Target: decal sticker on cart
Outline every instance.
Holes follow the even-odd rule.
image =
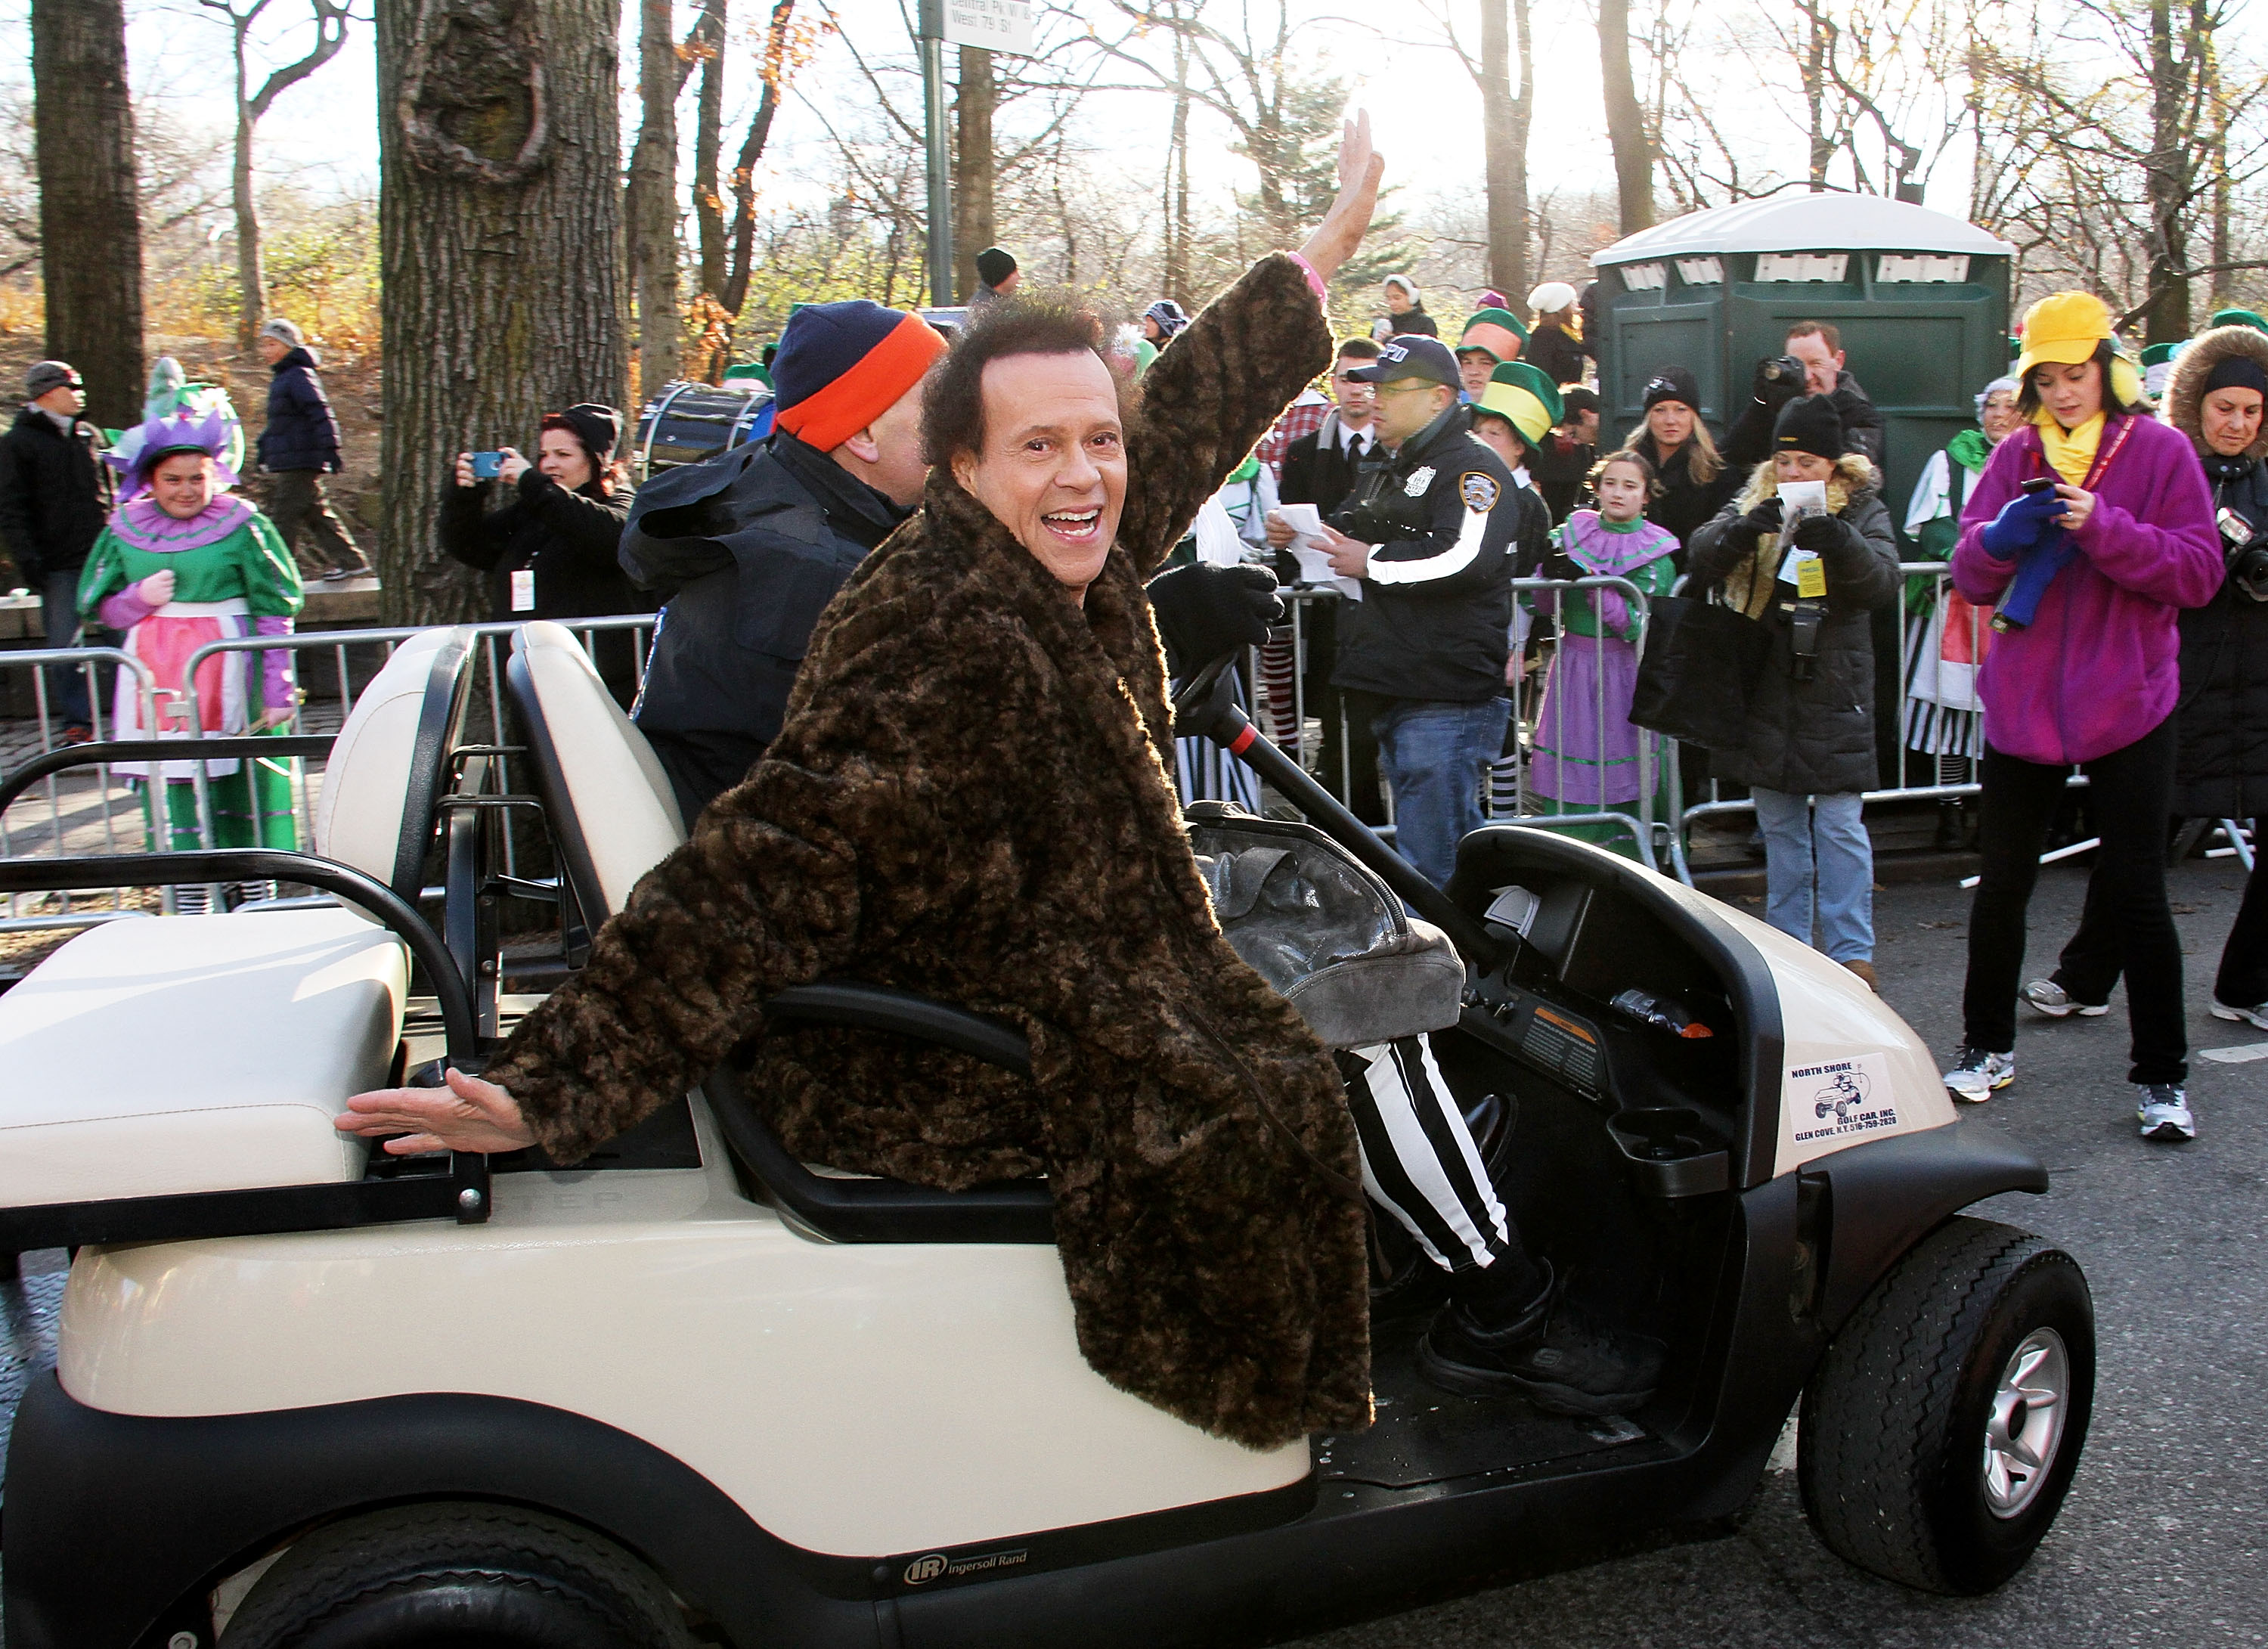
[[[1788,1069],[1784,1087],[1785,1102],[1789,1109],[1794,1143],[1800,1147],[1896,1130],[1902,1121],[1892,1091],[1888,1059],[1881,1052],[1869,1053]]]

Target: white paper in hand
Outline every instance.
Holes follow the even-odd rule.
[[[1279,505],[1277,512],[1298,535],[1291,547],[1300,569],[1300,581],[1309,585],[1331,585],[1350,600],[1361,600],[1361,581],[1336,575],[1325,548],[1319,511],[1314,504],[1286,504]]]
[[[1778,495],[1782,501],[1784,529],[1807,516],[1825,515],[1828,512],[1825,481],[1796,481],[1778,483]]]

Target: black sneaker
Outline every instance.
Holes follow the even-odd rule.
[[[1659,1340],[1611,1329],[1565,1299],[1563,1290],[1545,1265],[1546,1285],[1541,1294],[1508,1322],[1493,1325],[1476,1321],[1470,1305],[1461,1300],[1446,1308],[1418,1345],[1417,1362],[1421,1374],[1436,1388],[1454,1395],[1473,1396],[1522,1395],[1547,1412],[1594,1417],[1628,1414],[1653,1398],[1666,1350]]]

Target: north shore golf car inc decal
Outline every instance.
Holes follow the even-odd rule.
[[[1782,1102],[1792,1142],[1799,1157],[1811,1158],[1873,1137],[1901,1131],[1905,1121],[1894,1093],[1888,1056],[1876,1050],[1786,1068]]]

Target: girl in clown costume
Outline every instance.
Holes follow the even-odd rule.
[[[221,637],[288,635],[304,599],[295,563],[272,526],[257,509],[229,491],[239,479],[222,460],[232,432],[223,416],[178,415],[150,420],[134,433],[143,438],[124,460],[121,501],[86,561],[77,598],[84,618],[125,633],[124,650],[151,666],[159,690],[158,714],[170,724],[148,728],[135,677],[120,672],[114,724],[120,739],[188,736],[189,725],[182,699],[188,660],[199,647]],[[290,652],[225,652],[208,658],[195,673],[195,726],[210,735],[239,735],[281,727],[291,718],[298,703]],[[289,762],[219,759],[204,762],[215,847],[297,847]],[[168,847],[188,850],[199,844],[193,762],[168,761],[153,776],[145,763],[119,763],[117,770],[147,784],[163,781]]]

